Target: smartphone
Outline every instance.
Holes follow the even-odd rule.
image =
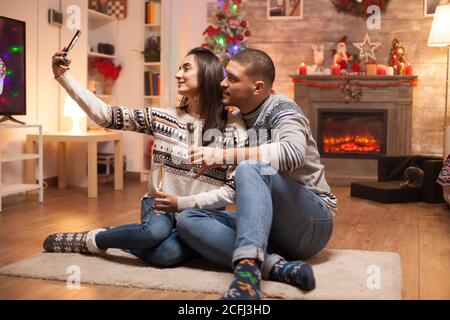
[[[79,39],[81,35],[81,31],[79,30],[77,30],[77,31],[71,40],[68,46],[63,49],[62,51],[65,52],[64,56],[64,60],[60,63],[63,64],[64,64],[68,62],[67,57],[69,53],[75,45],[78,40]]]
[[[81,35],[81,31],[79,30],[78,29],[74,36],[71,40],[68,46],[63,49],[63,52],[65,52],[67,56],[70,51],[75,45]]]

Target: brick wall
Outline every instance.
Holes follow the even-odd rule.
[[[302,20],[268,20],[266,12],[266,0],[243,0],[242,7],[243,14],[250,24],[252,35],[249,46],[267,51],[274,60],[277,70],[276,91],[293,98],[294,86],[291,82],[289,76],[295,73],[299,64],[303,61],[309,65],[313,64],[312,44],[324,44],[326,49],[326,66],[330,66],[332,59],[331,50],[336,46],[336,42],[344,35],[348,36],[347,46],[352,54],[358,50],[350,44],[354,42],[361,42],[367,31],[372,42],[379,41],[383,43],[376,51],[378,63],[387,65],[392,39],[397,38],[405,45],[407,61],[413,65],[415,73],[419,78],[419,85],[414,92],[413,128],[412,143],[414,153],[435,154],[442,154],[443,142],[443,122],[444,116],[446,48],[431,48],[426,45],[433,18],[423,18],[423,0],[391,0],[386,12],[382,16],[382,30],[368,30],[365,19],[337,12],[329,0],[304,0],[304,15]],[[209,21],[213,21],[216,10],[215,2],[210,2],[208,10]]]

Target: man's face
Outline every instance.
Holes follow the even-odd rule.
[[[235,106],[239,108],[244,112],[249,100],[253,98],[255,89],[255,85],[254,81],[247,76],[246,72],[245,67],[234,61],[230,61],[226,68],[226,78],[222,81],[221,85],[223,93],[222,101],[224,105],[229,106]]]

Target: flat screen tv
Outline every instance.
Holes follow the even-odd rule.
[[[21,123],[11,117],[14,115],[26,115],[26,62],[25,58],[26,50],[26,26],[25,22],[1,16],[0,17],[0,116],[4,116],[0,121],[12,120]]]

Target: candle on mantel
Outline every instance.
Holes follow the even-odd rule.
[[[413,73],[413,69],[412,65],[408,63],[405,68],[405,75],[413,75],[414,71]]]
[[[386,70],[385,66],[381,65],[378,65],[377,68],[377,75],[381,75],[382,76],[386,75]]]
[[[332,67],[332,74],[335,75],[340,75],[341,67],[339,64],[335,63]]]
[[[297,72],[301,75],[307,75],[307,65],[306,67],[305,63],[301,63],[301,66],[299,68],[299,72]]]
[[[389,76],[393,76],[394,74],[394,68],[391,66],[390,66],[386,68],[386,75]]]

